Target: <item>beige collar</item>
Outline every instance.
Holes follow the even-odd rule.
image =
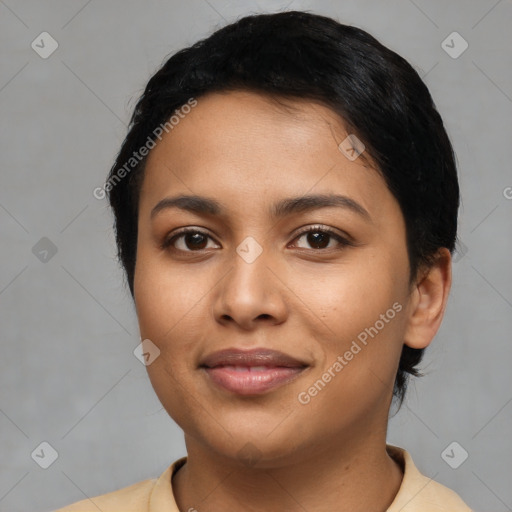
[[[470,508],[466,506],[459,496],[453,491],[420,473],[416,467],[409,453],[404,449],[391,445],[386,445],[386,449],[390,456],[402,466],[404,474],[400,488],[393,502],[386,512],[471,512]],[[149,503],[149,512],[180,512],[174,498],[171,480],[173,475],[185,464],[187,457],[182,457],[169,466],[158,479],[151,493]]]

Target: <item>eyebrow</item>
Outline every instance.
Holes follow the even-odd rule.
[[[280,218],[285,217],[294,213],[300,213],[326,207],[337,207],[347,209],[355,213],[363,218],[368,222],[373,222],[369,213],[364,207],[354,200],[344,195],[330,194],[316,194],[284,199],[274,204],[271,209],[270,214],[272,218]],[[202,196],[194,195],[180,195],[173,197],[167,197],[158,202],[151,211],[150,218],[152,219],[161,211],[172,208],[177,208],[194,213],[220,216],[224,214],[225,210],[219,202],[213,199]]]

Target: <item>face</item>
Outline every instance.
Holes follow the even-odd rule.
[[[251,442],[261,465],[276,465],[340,443],[354,442],[385,432],[392,389],[409,316],[409,271],[404,220],[398,204],[366,154],[352,160],[337,147],[348,135],[341,119],[325,106],[305,101],[286,100],[294,109],[284,109],[264,96],[244,91],[205,95],[150,152],[140,195],[137,256],[134,285],[136,307],[142,339],[149,339],[161,352],[147,368],[153,386],[166,411],[185,431],[187,443],[237,461]],[[178,196],[197,196],[205,201],[171,201]],[[217,352],[234,348],[233,353],[215,358]],[[268,350],[283,353],[281,360]]]

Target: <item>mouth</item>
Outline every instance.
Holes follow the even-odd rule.
[[[284,385],[294,380],[310,366],[308,364],[278,351],[263,349],[244,350],[229,349],[211,354],[202,361],[199,368],[203,370],[212,384],[232,393],[240,395],[256,395],[268,392]]]

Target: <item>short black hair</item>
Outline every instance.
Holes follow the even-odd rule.
[[[262,93],[276,98],[305,99],[322,103],[340,116],[345,124],[364,144],[391,192],[399,204],[405,220],[411,284],[420,269],[431,265],[439,248],[446,247],[453,253],[456,244],[459,189],[454,152],[440,116],[427,87],[412,66],[403,58],[362,29],[342,24],[331,18],[302,11],[246,16],[171,56],[150,79],[134,110],[127,135],[108,176],[106,190],[115,218],[114,225],[119,260],[124,269],[132,298],[136,256],[139,191],[142,183],[146,158],[139,158],[120,180],[119,171],[151,137],[157,127],[166,123],[177,110],[190,101],[208,93],[241,90]],[[416,367],[422,359],[424,350],[411,348],[404,344],[392,394],[402,403],[409,375],[421,375]]]

